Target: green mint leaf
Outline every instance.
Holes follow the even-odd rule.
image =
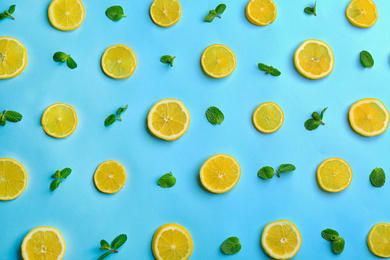
[[[56,179],[54,180],[53,180],[50,186],[50,190],[53,192],[56,188],[57,189],[60,183],[60,181]]]
[[[113,251],[109,251],[100,256],[97,260],[103,260],[104,259],[112,253],[113,253]]]
[[[312,115],[313,119],[320,121],[321,119],[319,114],[317,113],[319,112],[313,112]]]
[[[176,183],[176,179],[173,175],[171,171],[170,173],[168,173],[159,178],[158,183],[158,185],[164,188],[169,188],[173,187]]]
[[[13,111],[9,110],[5,112],[5,116],[4,114],[6,120],[10,122],[18,122],[22,120],[22,115],[20,113]]]
[[[106,240],[101,240],[100,243],[101,247],[99,248],[102,250],[110,250],[111,248],[109,244]]]
[[[266,65],[262,63],[258,63],[258,68],[262,71],[268,72],[267,71],[269,70],[269,66]]]
[[[273,76],[280,76],[281,74],[281,73],[278,69],[274,68],[271,66],[270,65],[270,69],[269,74]]]
[[[104,124],[106,126],[112,125],[117,119],[117,117],[113,114],[110,115],[105,119]]]
[[[270,179],[274,176],[275,172],[273,168],[269,166],[264,166],[266,167],[263,167],[259,170],[257,174],[259,178],[266,179]]]
[[[53,56],[53,60],[57,62],[65,62],[68,58],[69,57],[66,53],[62,52],[56,52]]]
[[[11,5],[9,9],[9,13],[12,14],[14,13],[16,5],[15,7],[15,5]]]
[[[7,17],[11,17],[11,15],[6,9],[4,12],[7,16]]]
[[[305,123],[304,125],[307,130],[311,131],[316,129],[320,125],[320,121],[313,119],[308,119]]]
[[[52,176],[52,178],[55,178],[60,179],[61,177],[61,173],[58,169]]]
[[[207,120],[212,124],[221,124],[224,120],[224,115],[221,110],[214,106],[212,106],[207,109],[206,114]]]
[[[374,66],[374,60],[370,53],[368,51],[362,50],[360,54],[360,61],[362,66],[366,68],[370,68]]]
[[[3,113],[0,118],[0,124],[1,126],[5,126],[6,124],[6,119]]]
[[[305,13],[310,14],[314,14],[314,8],[308,7],[307,6],[304,10]]]
[[[69,56],[67,59],[67,65],[70,69],[74,69],[77,68],[77,64],[72,57]]]
[[[323,230],[321,234],[323,238],[329,241],[334,241],[338,239],[339,239],[339,233],[337,231],[330,229],[326,229],[324,230]]]
[[[128,104],[126,104],[125,107],[121,108],[123,107],[118,108],[117,113],[119,116],[124,112],[127,110],[128,106]]]
[[[120,20],[124,17],[127,17],[124,14],[123,8],[120,6],[110,6],[106,11],[106,16],[110,19],[114,21],[116,21]]]
[[[213,9],[214,10],[210,10],[209,14],[213,14],[213,15],[217,16],[217,14],[215,10]]]
[[[0,13],[0,20],[1,20],[8,17],[6,14],[2,13]]]
[[[345,240],[342,238],[340,238],[334,241],[332,241],[332,250],[335,254],[339,254],[343,252],[345,245]]]
[[[205,22],[209,22],[209,23],[213,21],[216,16],[217,15],[213,14],[209,13],[210,14],[207,14],[204,20]]]
[[[61,170],[60,174],[60,178],[62,179],[66,179],[71,173],[73,171],[69,168],[63,168],[65,169]]]
[[[292,164],[282,164],[281,166],[280,164],[279,171],[280,173],[284,172],[288,172],[295,171],[296,169],[296,167]]]
[[[226,5],[224,4],[220,4],[216,7],[215,12],[218,14],[222,14],[226,9]]]
[[[323,116],[325,112],[327,109],[327,107],[325,108],[321,111],[320,118],[321,121],[323,118]]]
[[[127,236],[124,234],[122,234],[118,236],[112,241],[111,246],[111,248],[115,250],[119,249],[127,240]]]
[[[236,237],[229,237],[222,243],[221,248],[222,252],[227,255],[232,255],[238,253],[241,249],[241,244],[238,238]]]
[[[370,180],[372,185],[376,187],[382,187],[385,183],[386,178],[384,170],[381,168],[376,168],[371,172],[370,176]]]
[[[316,11],[316,1],[313,8],[313,12],[315,16],[317,16]]]

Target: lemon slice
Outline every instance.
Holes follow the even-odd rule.
[[[326,160],[321,163],[317,170],[317,179],[320,186],[323,190],[330,192],[339,192],[347,188],[350,184],[352,180],[352,175],[353,177],[352,171],[348,163],[343,160],[339,158],[331,158]]]
[[[154,257],[158,260],[183,260],[187,259],[191,256],[193,249],[193,242],[190,233],[183,227],[177,224],[169,223],[171,224],[166,224],[157,229],[153,237],[152,244],[152,250]]]
[[[50,136],[57,138],[64,138],[71,135],[75,130],[77,126],[77,121],[78,121],[76,112],[72,106],[62,103],[57,103],[48,107],[44,112],[41,119],[41,124],[45,132]]]
[[[386,131],[389,124],[389,112],[385,106],[380,100],[371,98],[367,98],[362,100],[358,101],[352,105],[349,111],[349,120],[350,124],[355,131],[360,134],[364,136],[370,137],[379,135]]]
[[[53,0],[50,5],[48,11],[48,16],[52,26],[59,30],[66,31],[73,30],[80,27],[84,20],[85,16],[85,10],[83,4],[80,0]]]
[[[103,70],[106,75],[112,78],[117,79],[122,79],[127,78],[131,76],[135,70],[137,65],[137,60],[135,55],[133,51],[128,47],[124,45],[118,44],[120,45],[115,45],[107,48],[102,57],[101,61],[101,65]]]
[[[174,99],[164,99],[159,101],[151,108],[147,118],[148,126],[149,130],[156,136],[160,138],[168,141],[172,141],[177,139],[184,135],[188,129],[190,122],[190,115],[188,111],[182,102],[178,100]]]
[[[277,131],[282,125],[284,120],[284,116],[283,112],[280,107],[276,104],[272,102],[266,102],[257,107],[257,108],[253,114],[253,116],[252,120],[254,125],[257,130],[263,133],[272,133]]]
[[[265,26],[275,21],[277,14],[277,9],[275,3],[271,0],[252,0],[247,4],[246,11],[246,16],[248,20],[249,21],[253,24],[259,26]]]
[[[22,243],[21,247],[22,255],[24,260],[40,260],[44,259],[49,260],[58,260],[63,259],[66,249],[65,241],[60,232],[56,228],[52,227],[37,227],[32,230],[27,234]]]
[[[298,229],[294,224],[289,221],[285,220],[279,220],[268,224],[263,231],[261,240],[262,246],[266,253],[275,259],[290,259],[294,257],[298,252],[301,246],[302,240],[301,235]]]
[[[109,193],[109,194],[118,192],[124,185],[126,181],[127,177],[125,169],[119,162],[113,160],[109,160],[100,164],[96,170],[94,176],[94,181],[96,188],[100,191],[104,193]]]
[[[241,169],[239,164],[232,156],[224,154],[218,154],[211,157],[204,162],[201,168],[199,173],[201,182],[205,188],[211,192],[216,193],[224,193],[232,189],[238,182],[240,178],[241,173]]]
[[[6,79],[15,77],[22,73],[26,66],[28,57],[27,55],[27,51],[23,44],[18,40],[11,37],[0,37],[0,79]]]
[[[201,59],[201,64],[203,69],[206,74],[212,77],[217,78],[221,78],[229,76],[234,70],[236,66],[236,59],[234,53],[227,47],[223,45],[219,44],[214,44],[206,48],[203,53]]]
[[[366,28],[370,27],[375,24],[378,18],[378,14],[376,6],[374,2],[370,0],[352,0],[348,6],[346,10],[346,15],[350,23],[357,27]]]
[[[379,223],[374,226],[369,233],[367,240],[368,246],[372,254],[373,254],[379,257],[385,258],[389,258],[390,256],[390,224],[386,223]]]
[[[0,158],[0,200],[12,200],[20,196],[24,191],[27,185],[27,173],[25,169],[22,164],[13,159],[7,158]]]
[[[298,48],[295,53],[294,58],[295,65],[298,71],[304,76],[310,79],[319,79],[324,77],[328,75],[332,72],[334,65],[334,58],[333,53],[329,46],[325,42],[318,40],[312,40],[305,40]]]
[[[150,8],[150,15],[154,23],[162,27],[168,27],[172,26],[177,23],[180,19],[181,15],[181,6],[179,1],[175,0],[155,0],[152,4]]]

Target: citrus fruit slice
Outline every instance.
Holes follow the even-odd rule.
[[[301,246],[302,240],[300,233],[298,229],[294,224],[289,221],[285,220],[279,220],[270,223],[265,227],[262,234],[261,243],[263,248],[268,255],[275,259],[290,259],[294,257],[298,252]]]
[[[120,45],[115,45],[107,48],[102,57],[101,61],[101,65],[104,73],[108,76],[115,79],[122,79],[130,77],[134,72],[137,65],[137,60],[136,56],[132,50],[128,47],[124,45],[118,44]]]
[[[219,44],[214,44],[206,48],[203,53],[201,59],[201,64],[203,69],[206,74],[212,77],[217,78],[221,78],[229,76],[234,70],[236,66],[236,59],[234,53],[227,47],[223,45]]]
[[[0,79],[6,79],[15,77],[22,73],[26,66],[28,57],[27,55],[27,51],[23,44],[18,40],[11,37],[0,37]]]
[[[52,227],[37,227],[30,231],[25,237],[23,241],[21,246],[22,256],[24,260],[40,260],[44,259],[51,260],[58,260],[63,259],[66,249],[65,241],[60,232],[56,228]]]
[[[189,258],[192,253],[193,249],[193,242],[190,233],[183,227],[177,224],[169,223],[171,224],[166,224],[157,229],[153,236],[152,245],[152,250],[154,257],[158,260],[184,260]]]
[[[349,111],[349,120],[350,124],[355,131],[360,134],[367,137],[376,136],[382,134],[387,128],[389,124],[389,112],[385,106],[380,100],[371,98],[367,98],[362,100],[358,101],[352,105]]]
[[[118,192],[124,185],[126,181],[127,177],[125,168],[118,162],[113,160],[109,160],[100,164],[96,170],[94,176],[94,181],[96,188],[100,191],[104,193],[109,193],[109,194]]]
[[[284,120],[284,116],[283,112],[280,107],[276,104],[272,102],[266,102],[257,107],[254,113],[253,112],[253,116],[252,120],[254,125],[257,130],[263,133],[272,133],[278,130],[282,125]]]
[[[370,27],[375,24],[378,18],[378,14],[376,6],[374,2],[370,0],[352,0],[348,6],[346,10],[346,15],[349,22],[355,26],[363,28],[367,28]]]
[[[73,30],[79,27],[83,23],[85,16],[85,10],[83,4],[80,0],[53,0],[49,6],[48,11],[48,15],[50,22],[52,26],[59,30],[66,31]]]
[[[232,156],[224,154],[217,154],[207,159],[203,164],[200,170],[200,178],[201,182],[205,188],[211,192],[216,193],[224,193],[232,189],[236,185],[240,178],[241,173],[241,169],[239,164]]]
[[[12,200],[20,196],[24,191],[27,185],[27,173],[25,169],[22,164],[13,159],[7,158],[0,158],[0,200]]]
[[[317,179],[320,186],[323,190],[330,192],[339,192],[347,188],[350,184],[352,180],[352,175],[353,177],[352,171],[348,163],[343,160],[339,158],[329,158],[321,163],[317,170]]]
[[[295,53],[294,58],[295,65],[298,71],[304,76],[310,79],[319,79],[324,77],[328,75],[332,72],[334,65],[334,58],[333,53],[331,49],[325,42],[318,40],[312,40],[305,40],[298,48]]]
[[[168,141],[172,141],[177,139],[184,135],[188,128],[190,123],[190,115],[188,111],[182,102],[178,100],[174,99],[164,99],[159,101],[151,108],[147,118],[148,126],[149,130],[156,136],[160,138]]]
[[[162,27],[168,27],[172,26],[177,23],[180,19],[181,15],[181,6],[179,1],[175,0],[155,0],[152,4],[150,8],[150,15],[154,23]]]
[[[76,112],[72,106],[62,103],[57,103],[48,107],[44,112],[41,119],[41,124],[45,132],[50,136],[57,138],[64,138],[72,134],[75,130],[77,126],[77,116]]]
[[[249,22],[250,22],[255,25],[262,26],[268,25],[269,24],[275,21],[277,14],[277,9],[275,3],[271,0],[252,0],[247,4],[246,11],[246,16]]]
[[[369,233],[367,240],[368,246],[372,254],[373,254],[379,257],[385,258],[389,258],[390,256],[390,224],[386,223],[379,223],[374,226]]]

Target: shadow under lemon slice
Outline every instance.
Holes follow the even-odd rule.
[[[0,200],[6,201],[15,199],[21,195],[24,191],[26,189],[28,176],[26,171],[22,164],[17,161],[13,159],[7,158],[0,158]]]
[[[42,127],[46,134],[55,138],[64,138],[70,136],[75,130],[77,126],[78,120],[77,115],[75,110],[72,106],[62,103],[57,103],[48,107],[44,112],[41,119],[41,123]]]
[[[17,76],[22,73],[26,66],[28,57],[27,55],[27,51],[25,47],[21,42],[14,38],[10,37],[0,37],[0,79],[6,79],[13,78]]]
[[[94,176],[94,182],[97,189],[102,192],[110,194],[118,192],[122,188],[126,182],[127,177],[125,168],[118,162],[113,160],[109,160],[100,164],[96,170]]]
[[[339,158],[329,158],[321,163],[317,170],[317,180],[319,185],[323,190],[334,193],[342,191],[347,188],[350,184],[353,176],[351,168],[347,162]]]

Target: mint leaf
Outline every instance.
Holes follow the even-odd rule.
[[[335,254],[339,254],[343,252],[345,245],[345,240],[342,238],[340,238],[334,241],[332,241],[332,250]]]
[[[218,14],[222,14],[226,9],[226,5],[224,4],[220,4],[216,7],[215,12]]]
[[[69,56],[67,59],[67,65],[70,69],[74,69],[77,68],[77,64],[72,57]]]
[[[267,71],[269,70],[269,66],[266,65],[262,63],[258,63],[258,68],[262,71],[268,72]]]
[[[118,108],[117,113],[120,117],[121,113],[125,112],[127,110],[128,106],[128,104],[126,104],[125,107],[121,108],[123,107]]]
[[[322,120],[321,119],[319,114],[317,113],[319,112],[313,112],[312,115],[313,119],[317,120],[318,121]]]
[[[329,241],[334,241],[338,239],[339,239],[339,233],[337,231],[330,229],[326,229],[324,230],[323,230],[321,234],[323,238]]]
[[[111,246],[111,248],[115,250],[119,249],[127,240],[127,236],[124,234],[122,234],[118,236],[112,241]]]
[[[241,249],[241,244],[238,238],[236,237],[229,237],[222,243],[221,248],[222,252],[227,255],[232,255],[238,253]]]
[[[108,8],[105,13],[108,18],[114,21],[116,21],[121,20],[123,17],[127,17],[124,14],[123,8],[120,6],[112,6]]]
[[[110,115],[105,119],[104,124],[106,126],[112,125],[117,119],[117,117],[113,114]]]
[[[320,121],[313,119],[308,119],[305,123],[304,125],[306,129],[310,131],[314,130],[319,127],[320,123]]]
[[[320,118],[321,121],[323,118],[323,116],[325,112],[328,108],[327,107],[325,108],[321,111]]]
[[[166,64],[170,64],[171,67],[173,67],[173,63],[176,57],[177,56],[173,57],[169,55],[165,55],[163,56],[162,56],[160,60],[161,62]]]
[[[18,122],[22,120],[22,115],[20,113],[13,111],[10,110],[6,111],[4,115],[6,120],[10,122]]]
[[[170,173],[168,173],[159,178],[158,183],[158,185],[164,188],[169,188],[173,187],[176,183],[176,179],[173,175],[171,171]]]
[[[210,13],[208,14],[207,14],[204,20],[206,22],[212,22],[216,16],[215,14]]]
[[[15,5],[11,5],[9,9],[9,13],[12,14],[14,13],[16,5],[15,7]]]
[[[221,124],[224,120],[224,115],[221,110],[214,106],[212,106],[207,109],[206,114],[207,120],[212,124]]]
[[[368,51],[362,50],[360,54],[360,61],[362,66],[366,68],[370,68],[374,66],[374,60],[370,53]]]
[[[60,174],[60,178],[62,179],[66,179],[71,173],[73,171],[69,168],[63,168],[65,169],[61,170]]]
[[[257,175],[258,175],[259,178],[266,179],[270,179],[274,176],[275,172],[273,168],[269,166],[264,166],[266,167],[263,167],[259,170]]]
[[[384,170],[381,168],[376,168],[371,172],[370,176],[370,180],[372,185],[376,187],[382,187],[385,183],[386,178]]]
[[[103,260],[104,259],[112,253],[113,253],[113,251],[109,251],[100,256],[97,260]]]
[[[60,179],[61,177],[61,173],[58,169],[55,173],[55,174],[52,175],[52,178],[55,178]]]
[[[56,52],[53,56],[53,60],[57,62],[65,62],[68,58],[69,57],[66,53],[62,52]]]
[[[101,240],[100,243],[101,247],[99,248],[102,250],[111,250],[111,248],[108,242],[104,240]]]
[[[50,186],[50,190],[53,192],[56,188],[57,189],[60,183],[60,181],[56,179],[54,180],[53,180]]]
[[[0,124],[1,126],[5,126],[6,124],[6,120],[4,114],[1,114],[0,119]]]
[[[273,76],[280,76],[281,74],[281,72],[275,68],[271,66],[270,65],[270,69],[268,73]]]
[[[288,172],[295,171],[296,169],[296,167],[294,165],[290,164],[282,164],[281,166],[280,164],[279,171],[280,173],[284,172]]]

